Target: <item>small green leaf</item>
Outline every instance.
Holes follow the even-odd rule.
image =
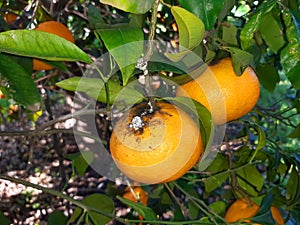
[[[150,10],[154,2],[154,0],[142,0],[144,1],[136,0],[129,0],[131,1],[125,0],[100,0],[101,3],[110,5],[114,7],[127,12],[139,14],[143,14]]]
[[[183,8],[176,6],[172,6],[171,9],[172,14],[174,17],[176,21],[178,27],[179,33],[179,44],[180,44],[178,53],[170,54],[172,53],[165,53],[165,55],[169,58],[174,61],[178,61],[184,57],[184,56],[190,52],[190,49],[192,49],[199,45],[202,41],[204,34],[205,29],[203,23],[197,16]]]
[[[116,61],[121,71],[122,75],[123,85],[125,86],[132,75],[135,69],[136,63],[141,56],[143,51],[144,44],[143,39],[144,41],[144,36],[141,28],[127,27],[116,27],[114,28],[109,28],[97,29],[95,33],[99,34],[109,52],[113,57]]]
[[[255,34],[258,30],[260,26],[260,24],[262,20],[262,16],[269,12],[273,9],[274,6],[276,6],[277,1],[273,0],[269,1],[266,1],[262,2],[256,11],[251,17],[250,19],[245,25],[242,29],[240,34],[241,46],[243,50],[247,50],[250,46],[251,41],[252,41]]]
[[[250,65],[250,64],[253,60],[253,55],[250,53],[234,47],[226,47],[226,49],[230,52],[232,60],[233,67],[235,72],[237,75],[241,75],[246,67]]]
[[[8,81],[11,87],[14,100],[18,103],[23,105],[27,108],[32,111],[38,111],[40,108],[41,98],[39,93],[33,80],[32,79],[30,74],[20,65],[12,60],[9,56],[0,53],[0,75],[5,77]]]
[[[249,193],[254,196],[257,196],[258,193],[261,189],[264,183],[264,179],[260,172],[257,169],[255,165],[248,164],[247,166],[236,170],[237,178],[239,185],[245,190]]]
[[[213,0],[179,0],[180,5],[200,18],[203,22],[205,26],[205,30],[209,30],[213,29],[218,17],[222,10],[225,2],[227,1],[223,0],[217,0],[219,1]]]
[[[228,45],[237,46],[238,44],[237,37],[237,33],[238,29],[233,25],[229,23],[223,23],[222,28],[222,37],[223,41],[225,41]]]
[[[88,18],[89,24],[91,28],[95,29],[96,25],[99,24],[104,24],[104,21],[102,16],[99,10],[96,6],[92,5],[89,5],[88,8]]]
[[[119,196],[116,197],[123,203],[134,209],[136,211],[146,220],[157,221],[157,217],[155,212],[149,207],[142,205],[144,204],[134,202],[132,201]]]
[[[2,211],[0,211],[0,224],[3,225],[10,225],[11,224],[8,218],[4,215]]]
[[[11,30],[4,32],[0,33],[0,51],[12,54],[24,56],[44,59],[54,61],[82,61],[87,63],[91,63],[92,61],[89,56],[74,44],[69,41],[54,34],[46,32],[35,30]]]
[[[296,138],[300,140],[300,124],[298,124],[298,126],[287,136],[290,138]]]
[[[97,210],[100,212],[93,211],[95,210],[90,210],[86,212],[88,215],[91,222],[96,225],[105,225],[112,220],[113,215],[115,208],[114,203],[111,198],[106,195],[102,194],[99,194],[95,193],[97,194],[92,194],[85,197],[82,202],[85,205]],[[79,207],[78,206],[75,210],[68,223],[72,223],[76,221],[80,216],[83,212],[83,210]],[[106,215],[111,215],[111,217],[110,217]]]
[[[128,105],[129,104],[133,104],[141,101],[145,97],[139,91],[127,86],[125,87],[121,86],[118,81],[110,80],[107,83],[109,94],[109,100],[107,103],[106,95],[106,91],[104,87],[104,83],[101,79],[97,78],[79,77],[71,77],[73,78],[66,79],[56,84],[57,86],[66,90],[77,92],[83,92],[96,100],[100,101],[100,102],[112,104],[116,101],[123,102]]]
[[[229,173],[224,173],[226,174],[217,174],[209,177],[205,179],[204,178],[205,191],[209,193],[213,191],[217,188],[220,187],[229,176]]]
[[[270,12],[262,17],[262,20],[260,24],[259,31],[261,34],[263,38],[271,50],[275,53],[277,53],[277,52],[285,43],[283,36],[283,31],[282,31],[274,17],[273,18],[272,12]]]
[[[223,201],[216,201],[209,205],[210,208],[219,215],[221,216],[225,216],[224,215],[226,208],[226,203]]]
[[[62,211],[59,211],[57,210],[53,212],[48,216],[47,224],[50,225],[63,225],[67,224],[68,220],[68,219],[64,214]]]
[[[79,175],[83,176],[85,172],[88,167],[92,162],[94,159],[94,157],[93,152],[89,151],[84,152],[71,154],[69,154],[65,157],[67,158],[71,160],[72,160],[73,163],[79,174]]]
[[[265,88],[270,92],[273,92],[276,86],[276,85],[280,80],[280,78],[278,72],[275,67],[269,64],[261,64],[257,67],[256,68],[256,72],[260,82],[263,86]]]
[[[300,177],[299,172],[294,166],[291,171],[289,179],[287,183],[286,190],[286,199],[288,204],[291,204],[299,201],[300,199]]]

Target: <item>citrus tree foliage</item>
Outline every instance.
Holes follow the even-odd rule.
[[[109,55],[107,62],[110,66],[109,71],[98,70],[99,78],[84,78],[76,74],[67,79],[55,79],[56,87],[64,90],[82,92],[102,103],[106,109],[115,102],[120,93],[125,90],[121,97],[129,105],[146,99],[144,93],[127,85],[136,78],[139,72],[135,66],[144,51],[144,40],[157,40],[166,44],[161,46],[161,60],[165,63],[149,62],[147,70],[151,74],[158,73],[162,75],[167,86],[170,83],[183,84],[193,78],[185,73],[194,65],[189,65],[188,57],[191,52],[208,64],[213,63],[224,57],[231,57],[235,71],[238,77],[248,65],[252,66],[257,74],[262,88],[260,100],[255,108],[243,118],[228,124],[224,142],[219,146],[213,146],[218,153],[210,165],[203,171],[196,166],[193,170],[174,182],[142,187],[149,195],[148,206],[121,197],[122,193],[111,186],[107,186],[107,194],[95,194],[87,196],[81,201],[75,200],[64,194],[28,183],[22,183],[73,202],[77,207],[68,220],[61,212],[56,211],[49,216],[49,225],[56,222],[67,223],[105,224],[113,219],[123,223],[139,223],[137,215],[144,219],[144,223],[163,224],[225,224],[224,215],[229,203],[234,199],[249,196],[260,206],[259,213],[251,220],[261,224],[274,224],[270,211],[271,204],[280,208],[284,218],[292,224],[300,224],[300,146],[299,142],[300,136],[300,37],[300,3],[296,0],[245,1],[229,0],[143,0],[102,0],[73,2],[65,8],[55,5],[51,8],[46,1],[19,4],[17,1],[1,1],[0,38],[1,111],[3,115],[11,117],[10,108],[13,103],[32,113],[38,113],[43,107],[43,100],[32,74],[32,58],[38,58],[56,67],[56,69],[66,73],[72,71],[71,67],[67,67],[68,63],[76,62],[82,66],[93,64],[95,59],[108,51]],[[69,26],[75,35],[76,45],[54,35],[30,30],[36,23],[51,19],[58,19]],[[199,125],[203,131],[204,143],[208,144],[211,129],[210,116],[202,105],[195,103],[197,108],[188,112],[202,118]],[[72,161],[78,175],[83,175],[88,166],[92,161],[92,156],[88,153],[88,160],[79,153],[65,156]],[[125,218],[116,216],[115,203],[125,205],[131,208],[133,213]],[[188,109],[190,103],[181,98],[175,98],[173,103]],[[4,19],[7,12],[18,16],[12,23]],[[9,219],[0,212],[0,224],[9,224]],[[167,220],[162,216],[168,211],[173,215]],[[2,178],[19,181],[2,175]],[[156,9],[156,20],[152,20]],[[46,72],[39,76],[47,76]]]

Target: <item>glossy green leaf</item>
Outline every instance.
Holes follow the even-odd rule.
[[[96,100],[101,101],[99,102],[107,103],[106,95],[106,91],[104,87],[104,83],[101,79],[97,78],[77,77],[71,77],[73,78],[66,79],[56,84],[57,86],[66,90],[73,91],[83,92]],[[107,83],[109,94],[109,99],[108,104],[112,104],[116,101],[122,101],[127,104],[133,104],[142,101],[143,97],[142,93],[130,87],[124,87],[120,85],[117,81],[109,80]]]
[[[285,10],[282,15],[283,16],[283,20],[286,27],[286,37],[288,41],[288,43],[286,47],[281,51],[280,57],[283,68],[286,75],[296,89],[300,89],[300,79],[299,75],[300,67],[300,44],[299,35],[297,29],[297,23],[292,16],[292,14],[287,10]]]
[[[276,224],[276,222],[274,220],[270,210],[272,204],[273,198],[273,197],[271,193],[267,193],[265,197],[263,199],[260,205],[260,207],[259,211],[251,220],[255,222],[270,224]]]
[[[251,17],[249,20],[242,29],[240,34],[241,46],[243,50],[247,50],[250,46],[251,41],[252,41],[255,34],[258,30],[260,26],[262,19],[263,15],[264,15],[272,10],[275,5],[276,5],[277,1],[273,0],[269,1],[266,1],[262,2],[256,11]]]
[[[216,23],[217,19],[223,8],[223,7],[225,0],[179,0],[180,5],[200,18],[203,22],[205,26],[205,30],[209,30],[213,29]]]
[[[280,80],[280,78],[277,69],[273,66],[269,64],[261,64],[256,67],[256,72],[260,82],[263,86],[265,88],[270,92],[273,92],[276,86],[276,85]]]
[[[258,140],[257,140],[258,142],[255,150],[249,161],[250,164],[254,159],[255,157],[258,153],[260,151],[265,147],[267,138],[266,139],[266,135],[265,133],[260,126],[254,123],[250,124],[250,126],[257,132]]]
[[[106,195],[102,194],[99,194],[95,193],[97,194],[92,194],[85,197],[82,201],[83,204],[97,210],[104,213],[101,214],[93,210],[84,212],[88,214],[89,221],[95,225],[105,225],[113,219],[103,214],[109,214],[113,215],[115,208],[114,203],[111,198]],[[72,223],[76,221],[82,215],[83,211],[80,207],[75,208],[75,209],[73,214],[69,220],[68,223]]]
[[[226,208],[227,207],[225,202],[223,201],[218,201],[214,202],[208,206],[214,211],[214,212],[221,216],[225,216],[224,215]]]
[[[40,95],[33,80],[32,79],[30,74],[20,65],[14,61],[8,56],[0,53],[0,75],[6,78],[8,81],[12,90],[13,97],[16,102],[23,105],[28,109],[32,111],[37,111],[40,109],[41,99]]]
[[[140,203],[137,203],[122,197],[118,196],[117,197],[120,201],[133,209],[139,213],[145,220],[156,221],[157,221],[157,217],[156,214],[151,208],[144,205]]]
[[[200,127],[201,135],[204,148],[210,144],[212,140],[212,133],[214,128],[211,115],[210,113],[203,105],[196,101],[192,99],[185,97],[176,97],[174,98],[166,98],[167,100],[171,100],[174,104],[178,106],[182,109],[193,115],[193,117],[192,117]]]
[[[144,35],[141,28],[127,27],[115,27],[117,28],[98,29],[95,33],[99,34],[109,52],[113,57],[116,61],[121,71],[122,75],[123,85],[125,86],[132,75],[138,60],[141,56],[143,51],[143,45]]]
[[[4,215],[2,211],[0,211],[0,224],[3,225],[10,225],[11,224],[9,220],[9,218],[8,218]]]
[[[225,42],[229,45],[234,46],[238,46],[237,33],[238,29],[233,25],[229,23],[223,23],[222,28],[222,40]]]
[[[178,61],[182,59],[184,56],[190,52],[189,50],[194,48],[200,44],[201,43],[204,36],[205,29],[203,23],[197,16],[183,8],[176,6],[172,6],[171,9],[172,14],[174,17],[176,21],[178,27],[179,33],[179,51],[180,52],[171,54],[172,53],[166,53],[165,55],[169,58],[174,61]]]
[[[241,75],[246,67],[250,65],[250,64],[253,60],[253,55],[250,53],[242,50],[238,48],[232,47],[226,47],[226,49],[230,52],[232,60],[232,62],[234,70],[237,75]]]
[[[127,12],[139,14],[143,14],[150,10],[154,2],[154,0],[142,0],[144,1],[136,0],[129,0],[131,1],[125,0],[100,0],[101,3],[110,5],[114,7]]]
[[[64,214],[62,211],[58,211],[58,210],[53,212],[48,216],[47,225],[63,225],[67,224],[68,220],[68,219]]]
[[[257,196],[258,192],[262,189],[264,183],[264,179],[262,175],[257,169],[255,165],[248,164],[247,166],[239,169],[235,170],[237,175],[237,180],[240,186],[249,193],[254,196]]]
[[[70,159],[77,170],[79,174],[79,175],[83,176],[85,172],[88,167],[92,162],[94,159],[94,157],[93,152],[89,151],[84,152],[71,154],[69,154],[65,157],[69,159]]]
[[[278,51],[285,43],[283,36],[283,32],[279,25],[273,16],[272,13],[268,13],[262,17],[262,20],[260,24],[259,31],[268,46],[273,52],[277,53]]]
[[[76,45],[65,39],[53,34],[36,30],[11,30],[4,32],[0,33],[0,51],[17,55],[39,58],[54,61],[82,61],[88,63],[92,62],[88,55],[79,48]]]

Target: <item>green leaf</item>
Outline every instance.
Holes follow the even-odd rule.
[[[8,218],[4,215],[2,211],[0,211],[0,224],[3,225],[10,225],[10,222]]]
[[[179,33],[179,51],[180,52],[171,54],[172,53],[165,53],[165,55],[169,58],[174,61],[178,61],[184,57],[184,56],[190,52],[190,49],[192,49],[199,45],[202,41],[204,34],[205,29],[203,23],[197,16],[183,8],[176,6],[172,6],[171,9],[172,14],[174,17],[176,21],[178,27]]]
[[[178,106],[182,109],[193,115],[192,117],[200,127],[200,128],[204,149],[208,146],[209,146],[212,141],[213,131],[214,128],[212,120],[211,114],[203,105],[196,101],[187,97],[177,97],[173,98],[166,98],[166,100],[171,100],[174,104]]]
[[[91,28],[95,29],[96,25],[99,24],[104,24],[104,21],[102,16],[99,10],[96,6],[92,5],[89,5],[88,8],[88,18],[89,24]]]
[[[81,61],[87,63],[93,63],[89,56],[74,44],[69,41],[54,34],[46,32],[35,30],[11,30],[4,32],[0,33],[0,51],[8,53],[30,57],[40,58],[53,61]]]
[[[258,138],[257,142],[258,142],[255,150],[252,156],[249,161],[250,164],[254,159],[260,150],[261,150],[265,147],[266,143],[266,135],[265,133],[260,126],[254,123],[249,123],[252,128],[257,132]]]
[[[296,138],[300,140],[300,124],[298,124],[298,126],[287,136],[290,138]]]
[[[270,12],[262,17],[262,20],[260,24],[259,31],[261,34],[263,38],[271,50],[275,53],[279,52],[278,51],[285,43],[283,36],[283,31],[282,31],[274,17],[273,18],[272,12]]]
[[[142,0],[144,1],[136,0],[129,0],[131,1],[125,0],[100,0],[101,3],[110,5],[114,7],[127,12],[139,14],[143,14],[150,10],[154,2],[154,0]]]
[[[277,1],[273,0],[269,1],[266,1],[262,2],[256,11],[242,29],[240,34],[241,46],[243,50],[247,50],[250,46],[251,41],[252,41],[255,34],[258,30],[262,21],[262,19],[263,15],[264,15],[272,10],[275,5],[276,5]]]
[[[48,216],[47,224],[50,225],[63,225],[67,224],[68,220],[68,219],[64,214],[62,211],[59,211],[57,210],[53,212]]]
[[[280,80],[280,78],[278,72],[275,67],[269,64],[261,64],[256,67],[256,72],[260,82],[263,86],[265,88],[270,92],[273,92],[276,86],[276,85]]]
[[[226,49],[230,52],[232,60],[232,62],[234,70],[237,75],[241,75],[246,67],[250,65],[250,64],[253,60],[253,55],[250,53],[242,50],[238,48],[232,47],[226,47]]]
[[[134,104],[141,101],[145,97],[137,90],[128,86],[124,87],[119,84],[119,82],[110,79],[107,83],[109,94],[109,101],[107,101],[106,96],[106,92],[104,87],[104,83],[101,79],[97,78],[77,77],[71,77],[73,78],[66,79],[60,82],[56,83],[57,86],[66,90],[72,91],[76,92],[76,91],[85,93],[96,100],[100,101],[100,102],[112,104],[116,101],[123,102],[128,105],[129,104]]]
[[[5,77],[8,81],[13,91],[13,97],[16,102],[23,105],[27,108],[32,111],[37,111],[40,109],[41,99],[40,95],[33,80],[32,79],[30,74],[20,65],[12,60],[9,56],[0,53],[0,75]]]
[[[115,208],[114,203],[111,198],[106,195],[102,194],[99,194],[95,193],[97,194],[92,194],[85,197],[82,202],[85,205],[93,208],[99,211],[103,211],[103,214],[97,212],[92,210],[86,212],[88,215],[90,220],[96,225],[105,225],[112,220],[112,217],[105,216],[104,214],[111,214],[113,217],[114,210]],[[72,223],[76,221],[78,218],[83,212],[83,211],[80,207],[76,207],[75,210],[68,223]]]
[[[216,201],[209,205],[210,208],[219,215],[221,216],[225,216],[224,215],[226,208],[226,203],[223,201]]]
[[[238,44],[237,37],[237,33],[238,29],[233,25],[229,23],[223,23],[222,28],[222,37],[223,41],[225,41],[228,45],[237,46]]]
[[[289,179],[286,186],[286,198],[288,205],[292,204],[299,201],[300,199],[300,179],[299,172],[294,166],[291,171]]]
[[[258,192],[262,189],[264,183],[264,179],[260,172],[257,169],[255,165],[248,164],[246,167],[240,168],[235,170],[237,175],[237,179],[240,186],[249,193],[254,196],[257,196]]]
[[[122,75],[123,85],[126,85],[130,77],[132,77],[134,69],[135,69],[136,63],[141,56],[143,51],[143,44],[144,36],[141,28],[127,27],[114,27],[116,28],[97,29],[95,33],[99,34],[109,52],[113,57],[116,61],[121,71]]]
[[[213,29],[215,24],[216,24],[217,19],[223,8],[225,0],[217,0],[219,1],[213,0],[179,0],[180,5],[200,18],[203,22],[205,26],[205,30],[209,30]]]
[[[116,197],[123,203],[134,209],[136,211],[146,220],[157,221],[157,217],[156,214],[151,208],[144,205],[140,203],[137,203],[119,196]]]
[[[94,157],[93,152],[89,151],[85,151],[85,152],[70,154],[69,154],[65,157],[71,160],[72,160],[73,164],[77,170],[79,174],[79,175],[83,176],[85,172],[88,167],[92,162],[94,159]]]
[[[297,23],[292,16],[290,11],[286,10],[284,10],[283,15],[282,13],[284,23],[286,28],[286,37],[288,41],[288,43],[286,47],[281,51],[280,58],[284,71],[287,77],[291,82],[296,89],[300,89],[300,79],[299,75],[300,65],[300,44],[299,35],[297,29]]]
[[[212,176],[205,179],[204,178],[205,191],[209,193],[213,191],[217,188],[220,187],[229,176],[229,173],[224,173],[226,174],[217,174]]]

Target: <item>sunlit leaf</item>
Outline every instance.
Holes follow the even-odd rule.
[[[155,221],[157,221],[157,217],[156,214],[151,208],[144,205],[140,203],[137,203],[122,197],[118,196],[116,197],[123,203],[134,209],[136,211],[146,220]]]
[[[165,55],[174,61],[178,61],[184,57],[185,55],[189,53],[189,50],[194,48],[199,45],[202,41],[204,34],[205,29],[203,23],[197,16],[183,8],[177,6],[173,6],[171,9],[172,14],[174,17],[176,21],[178,27],[179,33],[179,51],[180,52],[171,54],[172,53],[165,53]]]
[[[203,22],[205,26],[205,30],[209,30],[213,29],[213,28],[216,23],[218,17],[223,8],[225,0],[221,0],[215,1],[217,0],[179,0],[180,5],[200,18]]]
[[[77,77],[71,77],[73,78],[66,79],[62,81],[57,83],[56,85],[66,90],[77,92],[83,92],[85,93],[94,99],[104,103],[108,103],[113,104],[116,100],[121,101],[127,104],[133,104],[138,102],[142,100],[143,96],[141,92],[130,87],[125,87],[121,86],[118,82],[110,79],[107,83],[109,94],[109,101],[107,101],[106,96],[106,91],[104,87],[104,82],[99,78]]]
[[[141,28],[127,27],[117,27],[115,28],[96,29],[96,33],[99,34],[110,54],[114,57],[121,71],[122,75],[123,85],[126,85],[130,77],[132,77],[137,61],[141,57],[143,50],[144,45],[143,41],[144,39],[144,35]]]
[[[257,32],[261,24],[263,15],[264,15],[272,10],[275,5],[276,5],[277,1],[273,0],[271,1],[266,1],[262,2],[256,11],[251,17],[250,19],[245,25],[242,29],[240,34],[241,46],[243,50],[247,50],[250,46],[250,44],[253,39],[255,32]]]
[[[11,30],[4,32],[0,33],[0,51],[17,55],[39,58],[54,61],[82,61],[88,63],[92,62],[88,55],[79,48],[76,45],[65,39],[53,34],[36,30]]]
[[[30,74],[20,65],[14,61],[8,56],[0,53],[0,75],[7,79],[11,87],[14,100],[18,103],[23,105],[27,108],[32,111],[37,111],[40,109],[41,99],[40,95],[33,80],[32,79]]]
[[[121,10],[128,12],[140,14],[143,14],[150,10],[154,2],[154,0],[142,0],[144,1],[136,0],[129,0],[131,1],[125,0],[100,0],[101,3],[110,5]]]
[[[260,32],[263,38],[271,50],[276,53],[285,43],[283,36],[283,32],[279,25],[273,16],[272,13],[268,13],[262,17],[262,20],[259,28],[259,32]]]

